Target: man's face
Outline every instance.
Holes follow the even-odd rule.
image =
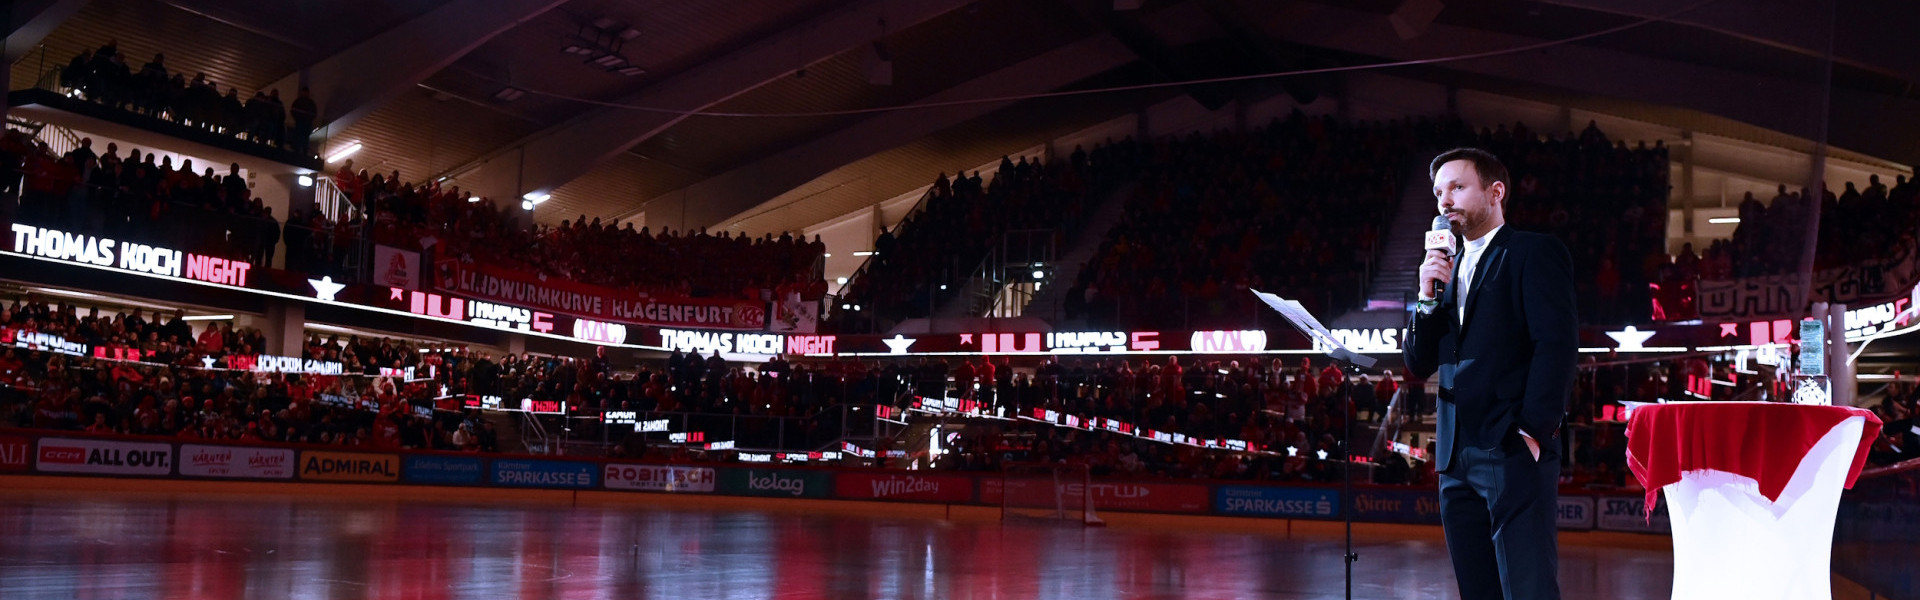
[[[1444,163],[1434,176],[1433,188],[1439,212],[1447,216],[1456,230],[1471,239],[1476,239],[1491,229],[1503,211],[1506,190],[1503,183],[1496,182],[1489,186],[1483,184],[1472,162],[1462,159]]]

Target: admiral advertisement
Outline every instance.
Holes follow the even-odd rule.
[[[847,499],[906,501],[947,503],[966,503],[974,501],[974,480],[970,477],[946,475],[895,474],[851,472],[839,474],[835,479],[835,497]]]
[[[410,455],[405,458],[403,473],[405,480],[410,483],[450,485],[472,485],[482,483],[482,462],[476,458],[428,455]]]
[[[832,476],[829,472],[812,470],[738,469],[723,469],[718,472],[718,488],[721,493],[732,495],[795,498],[827,498],[832,490]]]
[[[25,471],[31,466],[31,455],[32,441],[26,438],[14,436],[0,436],[0,472]]]
[[[737,330],[764,330],[768,321],[767,306],[765,302],[688,298],[660,299],[603,287],[555,279],[543,279],[535,275],[482,265],[463,264],[456,260],[441,260],[436,266],[435,282],[439,289],[489,301],[529,307],[603,321],[674,327]]]
[[[1662,502],[1657,504],[1655,511],[1650,520],[1645,510],[1646,504],[1643,496],[1602,496],[1597,499],[1598,505],[1595,526],[1603,530],[1654,533],[1670,533],[1670,523],[1666,505]]]
[[[172,446],[165,443],[156,443],[77,439],[44,438],[39,441],[36,468],[42,472],[156,476],[166,476],[172,473]]]
[[[300,454],[299,478],[307,480],[350,482],[393,482],[398,480],[400,461],[398,455],[382,454],[307,451]]]
[[[1340,519],[1340,498],[1337,490],[1314,488],[1289,488],[1254,486],[1219,486],[1215,509],[1220,514],[1238,516],[1316,519]]]
[[[497,486],[586,489],[597,487],[599,465],[588,462],[510,459],[493,461],[492,480]]]
[[[287,449],[262,448],[185,444],[180,447],[179,474],[183,476],[202,477],[275,479],[292,479],[295,466],[294,451]]]
[[[622,464],[605,464],[604,473],[605,488],[609,489],[666,492],[690,492],[709,493],[715,491],[716,474],[713,468],[675,466]]]
[[[1407,489],[1371,488],[1355,490],[1352,509],[1354,518],[1362,521],[1441,525],[1438,492],[1428,489]]]

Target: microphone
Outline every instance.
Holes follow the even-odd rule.
[[[1430,231],[1426,233],[1424,240],[1424,250],[1443,250],[1449,258],[1457,255],[1457,239],[1452,230],[1452,223],[1444,213],[1435,217]],[[1435,281],[1434,293],[1436,300],[1445,293],[1446,282]]]

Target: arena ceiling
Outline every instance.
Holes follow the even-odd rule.
[[[82,50],[115,38],[135,62],[164,51],[171,71],[204,72],[223,86],[293,92],[303,73],[321,102],[329,150],[352,140],[364,143],[355,165],[400,173],[409,181],[437,177],[515,204],[522,192],[551,193],[536,218],[648,216],[649,222],[675,226],[730,225],[756,233],[806,227],[926,184],[936,173],[974,165],[1184,94],[1208,108],[1289,93],[1301,99],[1340,94],[1340,75],[1332,74],[884,112],[774,117],[710,116],[815,113],[1408,61],[1381,73],[1592,108],[1669,125],[1785,145],[1825,139],[1838,148],[1905,164],[1920,164],[1920,55],[1903,48],[1920,15],[1893,0],[1833,3],[1786,0],[1566,0],[1477,2],[1428,0],[446,0],[16,0],[7,48],[12,88],[22,88]],[[890,66],[890,83],[875,73],[882,54]],[[617,44],[619,60],[594,61]],[[1483,58],[1424,62],[1482,52]]]

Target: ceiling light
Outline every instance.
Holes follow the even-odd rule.
[[[590,49],[584,46],[577,44],[569,44],[563,48],[563,52],[571,54],[578,54],[583,55],[592,53]]]
[[[503,102],[511,102],[517,100],[525,95],[525,90],[510,86],[502,88],[494,93],[492,97],[497,100]]]
[[[468,203],[478,203],[484,200],[482,197],[477,196],[473,196],[468,199]]]
[[[198,315],[181,317],[185,321],[217,321],[232,320],[235,315],[227,314],[222,315]]]
[[[837,277],[837,284],[844,285],[848,283],[848,277]]]
[[[314,182],[313,177],[303,174],[298,176],[296,180],[299,186],[304,188],[313,186]]]
[[[625,58],[616,54],[605,54],[588,61],[594,64],[604,67],[613,68],[626,65],[627,62]]]
[[[613,72],[628,76],[635,76],[645,74],[646,70],[640,67],[630,65],[625,67],[613,70]]]
[[[521,206],[524,210],[529,211],[533,210],[534,206],[533,202],[526,200],[522,201]]]
[[[1040,270],[1034,270],[1031,274],[1033,279],[1037,280],[1044,279],[1045,275],[1044,271]]]
[[[538,191],[534,191],[523,194],[523,199],[534,204],[544,203],[543,202],[550,198],[550,194]]]
[[[629,27],[618,34],[621,40],[631,40],[640,36],[641,32],[634,28]]]
[[[618,23],[610,17],[604,17],[604,16],[597,19],[592,23],[595,28],[603,30],[612,30]]]
[[[1714,218],[1709,218],[1707,223],[1714,224],[1736,224],[1740,223],[1741,219],[1740,217],[1718,217]]]
[[[362,143],[356,141],[345,146],[325,158],[326,163],[338,162],[350,156],[363,148]]]

